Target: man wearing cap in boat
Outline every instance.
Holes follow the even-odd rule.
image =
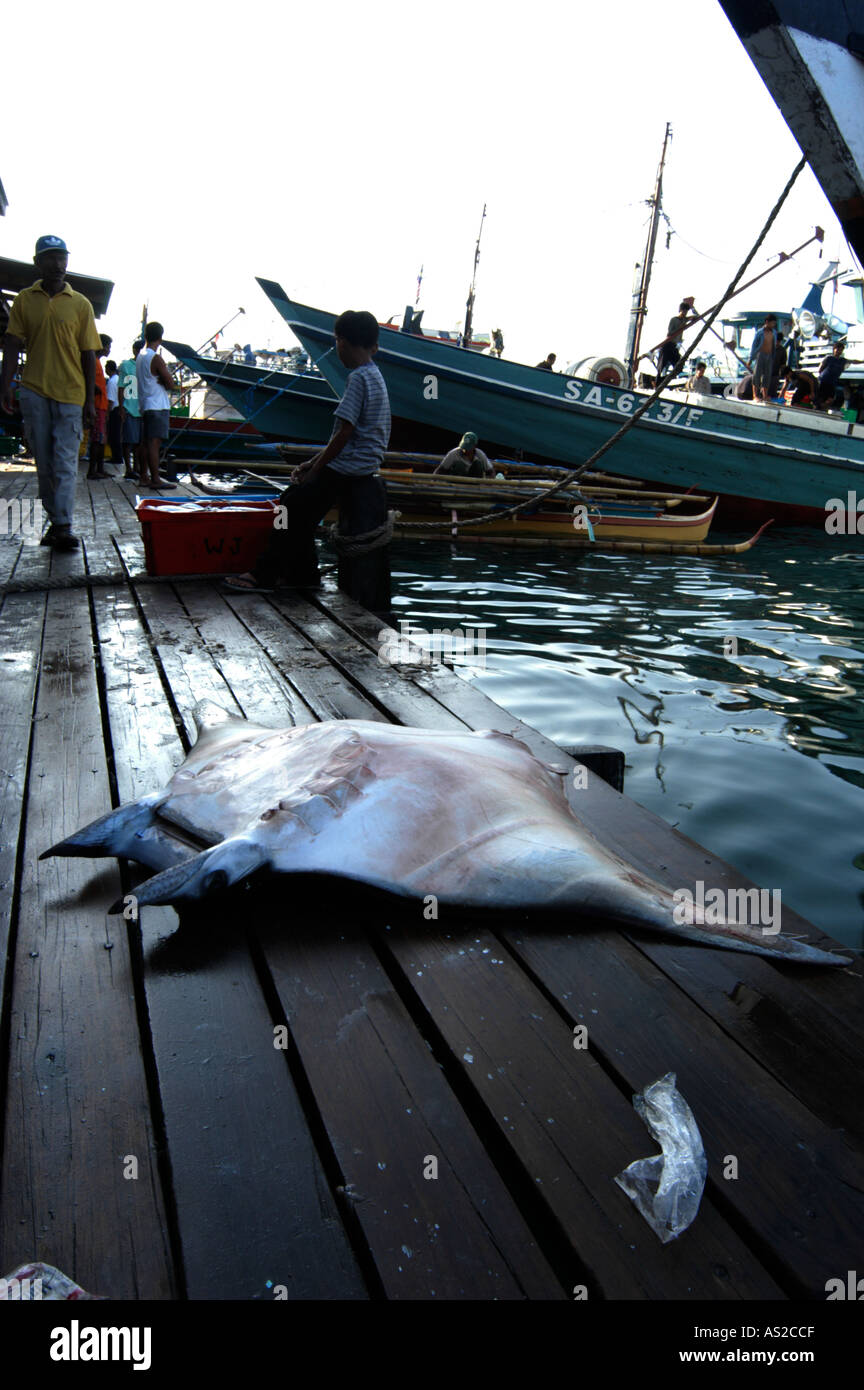
[[[458,446],[447,453],[441,463],[433,470],[435,474],[447,474],[461,476],[483,477],[494,473],[494,469],[485,453],[478,448],[478,436],[472,430],[464,433]]]
[[[69,252],[64,241],[57,236],[43,236],[36,242],[34,262],[41,278],[18,294],[12,304],[4,349],[0,402],[6,414],[14,411],[13,382],[21,350],[27,348],[19,395],[20,406],[37,469],[40,499],[51,523],[41,542],[63,552],[79,548],[79,539],[71,533],[78,468],[78,457],[84,419],[91,430],[94,424],[95,353],[103,348],[89,300],[65,283]]]

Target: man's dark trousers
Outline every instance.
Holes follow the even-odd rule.
[[[280,495],[279,502],[287,511],[287,528],[274,530],[266,549],[255,565],[254,574],[262,584],[298,587],[316,587],[320,580],[315,541],[316,527],[329,510],[338,505],[340,533],[347,535],[362,535],[383,525],[387,518],[386,490],[379,475],[349,475],[326,467],[311,478],[291,485]],[[389,547],[384,546],[356,557],[339,557],[338,586],[359,603],[373,612],[384,613],[390,609]]]

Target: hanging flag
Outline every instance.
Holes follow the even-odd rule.
[[[421,264],[421,269],[417,279],[417,292],[415,300],[415,309],[419,303],[420,291],[424,268]]]

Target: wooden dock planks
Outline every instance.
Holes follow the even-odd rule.
[[[88,1289],[121,1298],[165,1298],[174,1291],[143,1065],[139,1050],[128,944],[123,928],[106,930],[104,912],[120,887],[115,865],[95,874],[87,860],[60,859],[38,862],[39,853],[103,811],[110,798],[95,675],[89,608],[84,592],[53,593],[48,600],[27,798],[22,877],[12,982],[0,1215],[0,1248],[4,1270],[40,1258],[72,1274]],[[138,1172],[126,1178],[131,1157]]]
[[[3,702],[18,715],[0,727],[1,764],[12,774],[0,791],[0,878],[21,873],[20,894],[0,918],[13,947],[4,1028],[9,1047],[0,1214],[3,1264],[45,1257],[96,1291],[131,1298],[562,1299],[584,1284],[591,1299],[726,1300],[824,1297],[824,1281],[853,1265],[864,1227],[860,1174],[863,1123],[853,1100],[864,1054],[858,973],[807,970],[608,928],[550,931],[533,924],[391,919],[357,900],[334,913],[286,893],[239,921],[213,915],[179,930],[172,910],[146,908],[140,924],[104,914],[122,886],[115,867],[76,859],[35,862],[36,851],[109,808],[163,786],[194,736],[192,709],[203,698],[272,726],[321,718],[386,719],[433,728],[495,727],[517,734],[542,758],[566,768],[573,760],[443,666],[389,667],[378,660],[379,622],[329,586],[318,596],[233,596],[206,582],[136,583],[144,563],[129,484],[93,483],[80,489],[82,552],[69,557],[22,545],[7,573],[25,575],[32,592],[7,596],[0,614],[0,659],[18,641]],[[613,1178],[657,1146],[631,1107],[631,1094],[671,1069],[700,1124],[709,1162],[708,1184],[695,1225],[678,1241],[662,1247]],[[745,885],[740,875],[592,776],[577,809],[609,844],[676,887],[696,880]],[[39,587],[58,578],[122,572],[126,582],[50,593]],[[135,1183],[104,1159],[106,1148],[143,1159]],[[125,867],[122,890],[133,894],[139,870]],[[572,1046],[578,1024],[587,1025],[587,1047]]]

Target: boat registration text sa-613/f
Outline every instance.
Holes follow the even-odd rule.
[[[600,385],[593,384],[585,391],[586,383],[572,378],[566,384],[564,398],[586,405],[603,406],[614,409],[625,415],[632,414],[638,400],[632,393],[604,392]],[[688,427],[701,418],[703,411],[697,408],[666,401],[659,401],[652,404],[644,418],[664,423],[681,424]]]

